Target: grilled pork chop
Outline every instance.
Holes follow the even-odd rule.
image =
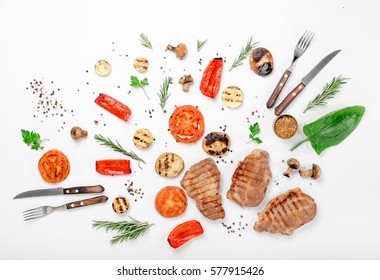
[[[214,161],[210,158],[207,158],[193,165],[184,175],[180,183],[190,197],[195,199],[197,208],[206,217],[212,220],[215,220],[224,218],[225,214],[221,201],[221,196],[219,195],[220,181],[220,173]]]
[[[313,198],[303,192],[298,188],[288,191],[288,192],[278,196],[270,201],[262,213],[258,213],[258,220],[254,226],[254,230],[258,232],[266,231],[270,233],[279,233],[285,235],[291,235],[295,229],[311,221],[315,217],[317,208]]]
[[[269,155],[266,151],[258,149],[254,149],[244,160],[239,162],[235,171],[232,177],[232,182],[229,190],[227,193],[227,198],[234,201],[242,206],[254,207],[260,204],[264,198],[266,191],[272,176],[269,165]]]

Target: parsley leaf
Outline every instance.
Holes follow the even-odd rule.
[[[140,87],[143,91],[147,98],[150,100],[150,99],[146,92],[144,88],[145,86],[149,85],[148,79],[146,78],[140,81],[136,76],[130,76],[130,86],[135,87]]]
[[[41,149],[41,150],[45,147],[41,146],[41,143],[46,140],[41,140],[40,134],[33,131],[29,132],[31,131],[21,129],[21,133],[23,138],[24,143],[31,147],[31,149],[36,150]]]
[[[253,125],[250,125],[249,127],[250,133],[249,138],[250,136],[251,141],[254,141],[258,143],[258,144],[262,143],[262,141],[259,137],[255,137],[257,133],[258,134],[260,132],[260,128],[258,123],[257,122]]]

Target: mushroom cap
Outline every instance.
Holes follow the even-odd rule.
[[[189,83],[193,82],[193,79],[191,75],[182,75],[184,76],[180,77],[179,82],[181,84]]]
[[[187,54],[187,46],[185,44],[181,43],[179,44],[178,44],[175,50],[176,56],[181,59]]]
[[[300,165],[298,160],[294,158],[291,158],[287,160],[287,162],[288,166],[292,168],[293,169],[297,169],[301,166]]]
[[[313,179],[317,179],[319,178],[321,174],[321,170],[320,167],[316,164],[312,164],[312,171],[311,178]]]

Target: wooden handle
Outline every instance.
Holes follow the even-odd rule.
[[[93,193],[100,193],[104,191],[104,187],[100,185],[96,185],[92,186],[84,186],[68,188],[64,188],[63,191],[64,194],[74,194]]]
[[[285,110],[288,106],[299,94],[305,87],[305,85],[301,83],[295,87],[285,98],[275,109],[275,115],[278,116]]]
[[[67,203],[66,206],[68,210],[71,209],[87,206],[100,203],[106,202],[108,199],[108,197],[106,196],[98,196],[88,199],[80,200],[78,201]]]
[[[277,99],[290,76],[292,72],[290,70],[286,70],[279,81],[270,97],[267,102],[267,108],[269,108],[273,107]]]

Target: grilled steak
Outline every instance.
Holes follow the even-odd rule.
[[[206,217],[212,220],[220,219],[224,218],[225,214],[221,201],[221,196],[219,195],[220,181],[220,173],[214,161],[210,158],[207,158],[193,165],[184,175],[180,183],[190,197],[195,199],[197,208]]]
[[[279,233],[285,235],[291,235],[295,229],[311,221],[315,217],[317,208],[313,198],[302,192],[298,187],[278,196],[270,201],[262,213],[258,213],[258,220],[254,226],[254,230],[258,232],[265,231],[271,233]]]
[[[242,206],[254,207],[260,204],[264,198],[266,191],[272,176],[269,165],[269,155],[266,151],[258,149],[254,149],[243,161],[238,163],[237,167],[232,177],[232,182],[229,190],[227,193],[227,198],[234,201]]]

